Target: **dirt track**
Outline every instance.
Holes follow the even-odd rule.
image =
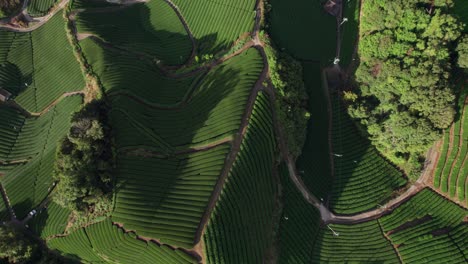
[[[30,18],[24,6],[22,13],[27,17],[29,17],[30,22],[35,22],[32,26],[24,28],[17,27],[13,26],[10,24],[0,24],[0,29],[3,29],[8,31],[19,32],[30,32],[40,27],[50,20],[53,16],[66,6],[70,0],[62,0],[59,4],[54,7],[53,8],[52,12],[51,12],[45,16],[41,17],[34,18]]]

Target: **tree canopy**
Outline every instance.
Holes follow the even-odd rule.
[[[4,259],[11,263],[21,263],[29,260],[37,249],[37,246],[32,243],[23,233],[17,231],[10,225],[0,225],[0,259]]]
[[[277,50],[266,35],[262,35],[265,45],[265,51],[267,56],[271,81],[277,92],[277,99],[275,103],[275,107],[277,111],[278,117],[285,130],[285,134],[287,137],[287,143],[291,154],[298,157],[301,153],[306,137],[307,122],[310,115],[306,108],[308,98],[303,79],[303,69],[301,63],[288,54]]]
[[[110,196],[113,186],[112,170],[113,166],[113,151],[111,145],[110,129],[107,125],[107,110],[105,104],[100,101],[95,101],[86,105],[80,112],[76,113],[72,119],[72,125],[69,134],[63,141],[57,153],[57,162],[54,176],[58,183],[54,196],[54,200],[59,204],[72,210],[81,212],[94,211],[105,211],[111,205]]]
[[[11,15],[18,10],[21,6],[22,1],[20,0],[1,0],[0,3],[0,18]]]
[[[465,69],[468,69],[468,35],[466,35],[462,37],[458,44],[457,49],[458,57],[457,64],[458,62],[458,67]]]
[[[455,17],[447,13],[446,1],[435,1],[432,5],[420,0],[397,0],[393,1],[369,0],[364,3],[361,25],[361,37],[359,47],[360,64],[356,72],[356,80],[358,84],[357,98],[353,97],[350,112],[352,116],[361,120],[377,148],[385,155],[398,164],[417,164],[422,155],[439,136],[441,131],[451,124],[455,115],[454,102],[455,97],[451,87],[452,52],[451,48],[461,34],[463,26]]]

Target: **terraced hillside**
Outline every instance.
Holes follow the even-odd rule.
[[[56,99],[64,93],[69,92],[82,90],[85,85],[82,74],[66,35],[65,26],[65,22],[61,11],[54,16],[43,26],[31,32],[25,33],[12,32],[0,29],[0,64],[3,65],[0,69],[0,86],[11,93],[17,103],[27,110],[33,112],[40,112],[44,109]],[[55,41],[49,41],[52,37]]]
[[[336,39],[335,34],[336,29],[335,24],[335,18],[325,12],[322,6],[322,0],[317,1],[299,0],[286,1],[278,0],[271,0],[272,9],[269,15],[271,22],[271,34],[280,49],[289,53],[302,60],[318,62],[322,63],[322,65],[326,65],[332,62],[335,56]],[[319,41],[315,36],[320,36]]]
[[[228,176],[222,193],[212,213],[204,238],[207,263],[258,263],[264,260],[265,256],[273,245],[273,237],[271,233],[273,226],[273,216],[275,209],[275,199],[277,195],[277,183],[273,176],[275,146],[270,102],[264,93],[259,93],[251,116],[251,120],[239,152]]]
[[[36,215],[33,218],[29,223],[30,229],[40,237],[44,239],[50,238],[55,235],[59,235],[64,233],[70,217],[71,212],[69,209],[61,207],[61,206],[53,202],[50,203],[50,204]]]
[[[34,17],[37,17],[46,15],[51,8],[56,4],[57,0],[31,0],[27,10],[30,15]]]
[[[161,263],[196,263],[193,258],[178,250],[173,250],[166,246],[160,246],[152,241],[145,241],[139,238],[133,233],[127,233],[120,228],[114,225],[108,220],[74,231],[68,235],[63,237],[54,238],[48,241],[48,246],[54,249],[59,250],[65,255],[75,259],[80,259],[90,263],[106,263],[110,262],[129,263],[155,263],[155,261]]]
[[[420,263],[429,260],[436,262],[441,261],[451,263],[462,263],[466,262],[466,251],[468,229],[466,222],[466,218],[468,211],[447,200],[429,189],[424,189],[410,200],[402,205],[387,216],[382,217],[379,221],[383,231],[390,240],[396,247],[404,263]]]
[[[197,153],[181,155],[171,158],[159,157],[150,158],[134,157],[119,157],[117,164],[117,189],[115,200],[115,208],[112,216],[112,220],[121,224],[128,230],[134,230],[139,234],[147,237],[156,238],[165,243],[180,247],[191,248],[195,239],[195,233],[216,181],[223,167],[229,149],[229,145],[222,145],[213,149]]]
[[[389,162],[382,157],[369,141],[360,135],[351,119],[347,114],[342,102],[338,95],[332,95],[333,118],[332,131],[332,142],[334,165],[334,180],[330,196],[330,203],[331,207],[335,212],[345,214],[351,214],[376,208],[387,202],[392,196],[394,191],[404,186],[407,180],[404,177],[402,172]]]
[[[283,201],[284,205],[279,228],[280,253],[278,259],[278,263],[299,263],[303,262],[312,263],[312,252],[317,236],[320,231],[320,214],[318,210],[306,202],[301,195],[292,182],[285,164],[282,164],[279,168],[279,172],[281,180],[281,185],[283,189]]]
[[[380,156],[376,149],[361,135],[348,115],[339,95],[335,93],[327,95],[326,74],[320,75],[320,65],[313,63],[309,63],[304,65],[306,70],[306,86],[310,97],[309,108],[311,115],[308,128],[308,136],[302,154],[298,159],[297,167],[306,185],[314,195],[325,200],[329,198],[330,208],[335,212],[341,214],[352,214],[376,208],[386,203],[393,195],[395,191],[403,187],[406,183],[405,177],[397,168]],[[332,109],[328,110],[327,98],[330,97]],[[330,158],[333,157],[333,171],[331,171]],[[310,160],[317,161],[312,163]]]
[[[6,174],[0,180],[8,194],[9,199],[18,217],[24,217],[28,212],[42,201],[48,194],[53,185],[52,173],[54,168],[55,154],[58,144],[66,134],[70,125],[70,118],[71,114],[78,110],[82,102],[82,96],[72,96],[64,99],[45,114],[39,117],[25,117],[11,109],[2,107],[0,115],[1,118],[8,118],[9,122],[5,121],[1,123],[2,128],[11,136],[8,141],[1,142],[4,149],[9,149],[0,165],[0,172]],[[15,119],[9,118],[13,114]],[[14,119],[15,123],[8,123]]]
[[[468,140],[468,109],[466,106],[467,100],[466,98],[467,94],[466,83],[460,80],[460,88],[461,93],[458,100],[459,113],[457,115],[455,123],[444,134],[442,147],[437,166],[434,175],[434,187],[463,203],[468,203],[468,171],[466,167],[467,166]]]
[[[78,32],[91,34],[101,40],[113,46],[134,52],[147,54],[156,58],[162,63],[170,65],[178,64],[182,64],[189,59],[192,49],[192,45],[188,33],[172,8],[163,0],[155,0],[144,4],[138,4],[122,9],[111,10],[107,12],[94,12],[92,8],[77,14],[76,19],[76,24]]]
[[[434,180],[435,192],[428,184],[427,178],[434,165],[429,165],[418,181],[409,182],[400,170],[381,156],[349,116],[342,95],[346,74],[352,74],[353,57],[359,22],[360,0],[344,1],[335,17],[324,10],[325,1],[317,1],[191,0],[110,1],[98,0],[30,0],[27,9],[32,16],[45,16],[37,21],[19,25],[13,20],[0,20],[0,94],[11,93],[13,97],[0,102],[0,228],[14,226],[65,258],[64,263],[214,263],[443,263],[467,263],[468,210],[452,202],[449,198],[467,199],[466,168],[465,101],[460,99],[460,116],[447,133]],[[280,119],[288,114],[274,105],[291,99],[273,86],[285,75],[299,82],[287,63],[279,60],[277,67],[269,67],[263,42],[266,38],[280,56],[286,52],[300,60],[303,79],[309,97],[299,98],[299,108],[308,108],[301,118],[308,118],[307,137],[301,156],[296,157],[288,151],[286,128]],[[106,185],[109,191],[80,188],[82,204],[73,210],[61,206],[59,200],[63,184],[76,179]],[[98,121],[84,113],[78,122],[75,113],[97,102],[107,121],[100,126],[86,125]],[[98,140],[109,134],[109,148],[102,152],[98,142],[76,139],[80,135]],[[66,9],[53,16],[47,11],[53,5]],[[109,200],[102,203],[86,202],[102,197]],[[335,55],[342,60],[339,65],[331,65]],[[59,173],[69,163],[70,174]],[[104,151],[108,159],[99,160]],[[89,155],[89,149],[100,153]]]
[[[183,102],[187,101],[202,79],[203,73],[197,74],[183,78],[179,78],[175,79],[165,76],[165,73],[149,60],[137,59],[129,53],[123,53],[116,50],[107,49],[100,45],[92,39],[88,38],[80,41],[80,45],[84,53],[87,63],[91,65],[94,72],[98,76],[102,86],[106,93],[110,97],[115,97],[119,95],[125,95],[130,99],[134,101],[141,102],[145,105],[158,109],[175,108]],[[131,75],[133,78],[126,77]]]
[[[202,55],[209,54],[214,54],[227,49],[239,38],[244,34],[248,33],[252,30],[256,16],[255,6],[256,0],[220,0],[210,1],[196,0],[192,1],[184,0],[174,0],[173,2],[181,13],[195,37],[197,42],[198,54]]]

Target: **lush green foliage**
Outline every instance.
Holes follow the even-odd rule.
[[[0,225],[0,259],[6,259],[10,263],[23,263],[31,259],[34,253],[37,249],[30,239],[25,236],[23,232],[21,232],[10,225]]]
[[[452,198],[456,196],[461,201],[468,201],[468,186],[466,186],[466,181],[468,177],[468,172],[466,166],[466,162],[468,151],[468,109],[465,105],[466,98],[468,93],[468,89],[465,89],[465,81],[462,77],[459,82],[461,92],[459,96],[458,103],[459,110],[452,127],[445,132],[443,142],[441,153],[434,175],[434,187],[439,188],[442,192],[449,193]],[[452,131],[453,137],[449,136]]]
[[[138,234],[148,237],[158,238],[164,243],[187,248],[193,247],[195,233],[217,179],[220,174],[230,147],[226,144],[209,150],[188,154],[183,154],[168,158],[163,157],[119,156],[117,162],[117,169],[116,173],[117,179],[115,199],[115,209],[112,215],[113,220],[123,224],[127,230],[136,230]]]
[[[260,93],[257,98],[245,138],[224,186],[223,191],[213,211],[204,237],[206,248],[207,263],[221,264],[226,263],[262,263],[265,258],[266,252],[272,245],[273,216],[275,207],[275,200],[277,193],[275,181],[272,174],[275,150],[275,143],[272,120],[271,107],[268,97],[264,93]]]
[[[301,154],[298,158],[296,165],[301,177],[306,185],[313,194],[320,198],[325,198],[330,190],[332,182],[332,175],[330,162],[329,135],[329,118],[327,92],[327,87],[325,86],[326,78],[322,75],[322,71],[319,63],[303,63],[304,72],[305,86],[306,86],[309,100],[308,105],[308,110],[310,113],[310,118],[307,125],[307,137]]]
[[[28,2],[28,7],[27,9],[29,14],[34,17],[35,16],[42,16],[46,15],[48,11],[52,8],[57,1],[58,0],[32,0]]]
[[[137,238],[134,233],[125,233],[123,230],[112,224],[111,220],[106,220],[78,230],[65,237],[57,238],[48,241],[48,245],[52,248],[59,250],[63,255],[80,259],[83,261],[93,263],[140,263],[144,264],[148,263],[196,263],[194,259],[179,250],[173,250],[166,246],[160,246],[152,242],[146,242]]]
[[[383,231],[386,232],[392,243],[398,245],[398,250],[402,258],[405,263],[423,263],[430,260],[431,262],[462,263],[466,262],[466,248],[468,236],[468,226],[462,220],[467,216],[468,211],[445,199],[429,189],[425,189],[412,198],[407,202],[398,207],[390,214],[381,218],[380,222],[382,226]]]
[[[305,201],[303,197],[289,177],[288,170],[285,164],[280,165],[280,173],[282,189],[283,213],[281,219],[279,233],[279,244],[280,248],[278,262],[279,264],[294,263],[312,263],[312,251],[316,241],[316,237],[320,229],[320,215],[317,209]]]
[[[253,28],[255,16],[255,0],[219,0],[215,1],[195,0],[173,0],[188,24],[197,42],[198,53],[199,57],[208,54],[215,54],[221,51],[226,51],[243,33],[250,32]]]
[[[40,237],[45,239],[53,235],[62,234],[65,230],[71,211],[53,202],[52,201],[49,205],[36,214],[28,224],[30,229]]]
[[[305,201],[301,194],[296,188],[291,180],[289,179],[286,167],[282,166],[281,171],[284,205],[280,228],[280,248],[279,263],[394,263],[398,263],[398,258],[391,245],[384,237],[376,220],[360,224],[348,225],[329,225],[339,236],[334,236],[332,231],[326,226],[320,226],[320,215],[317,209]]]
[[[380,156],[377,150],[372,146],[368,140],[361,136],[355,125],[346,112],[346,108],[337,94],[332,94],[332,108],[333,118],[332,135],[332,143],[334,163],[334,179],[332,189],[330,195],[330,205],[333,210],[339,213],[350,214],[375,208],[384,203],[392,197],[392,193],[407,182],[402,173],[389,162]]]
[[[77,15],[77,27],[79,32],[88,32],[113,45],[135,52],[139,53],[143,52],[155,56],[158,60],[164,64],[182,64],[189,58],[192,48],[190,40],[186,31],[178,17],[172,8],[163,0],[156,0],[143,4],[136,4],[129,7],[112,11],[95,13],[96,12],[82,12]]]
[[[7,157],[7,161],[17,161],[21,163],[9,166],[0,165],[0,171],[4,171],[5,175],[1,180],[6,190],[18,217],[22,218],[32,208],[43,200],[47,195],[53,184],[53,180],[52,176],[55,159],[55,154],[58,143],[66,134],[70,126],[70,115],[76,111],[83,100],[79,95],[66,98],[43,115],[39,117],[24,118],[17,114],[15,115],[22,119],[22,125],[12,125],[6,121],[8,134],[15,134]],[[0,110],[0,118],[4,118],[3,113],[7,111]],[[10,116],[6,114],[6,119]]]
[[[464,35],[459,42],[456,50],[458,54],[457,65],[461,68],[468,69],[468,35]]]
[[[76,91],[84,88],[83,76],[71,48],[66,35],[65,26],[65,22],[62,17],[62,13],[59,12],[43,26],[31,32],[25,33],[19,33],[0,30],[0,86],[9,91],[15,96],[15,101],[28,110],[32,112],[40,112],[47,106],[64,93],[70,91]],[[55,41],[50,41],[52,37]]]
[[[113,187],[113,178],[111,172],[113,168],[113,152],[111,142],[111,133],[107,118],[108,110],[103,101],[92,101],[73,116],[70,131],[59,147],[57,153],[57,158],[54,179],[59,182],[53,197],[55,202],[64,207],[81,212],[93,211],[104,212],[110,210],[111,206],[111,194]]]
[[[306,60],[312,60],[324,64],[330,64],[335,56],[336,34],[336,23],[334,17],[326,13],[322,6],[322,1],[298,0],[291,0],[287,1],[281,0],[270,0],[269,25],[269,30],[279,49],[287,52],[299,59]]]
[[[389,2],[378,0],[364,1],[362,12],[363,16],[361,23],[361,38],[359,46],[360,65],[356,73],[356,79],[359,84],[358,99],[354,102],[350,111],[353,117],[358,118],[366,126],[374,145],[386,156],[396,163],[402,165],[407,162],[415,164],[433,142],[439,137],[441,129],[447,128],[451,124],[455,112],[453,108],[454,96],[450,86],[450,44],[458,38],[463,27],[452,15],[444,13],[446,9],[436,5],[428,13],[424,1],[416,0],[401,0]],[[414,166],[405,169],[414,173],[418,168]]]
[[[270,78],[273,85],[277,92],[277,101],[275,105],[280,122],[285,130],[285,134],[287,137],[287,142],[290,152],[296,157],[300,155],[303,146],[306,138],[306,128],[309,114],[303,105],[307,98],[307,94],[304,87],[302,65],[288,54],[284,52],[277,52],[268,39],[264,37],[265,49],[268,61]]]

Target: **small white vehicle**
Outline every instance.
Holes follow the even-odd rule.
[[[33,210],[29,212],[30,217],[31,216],[33,216],[38,212],[36,210]]]

